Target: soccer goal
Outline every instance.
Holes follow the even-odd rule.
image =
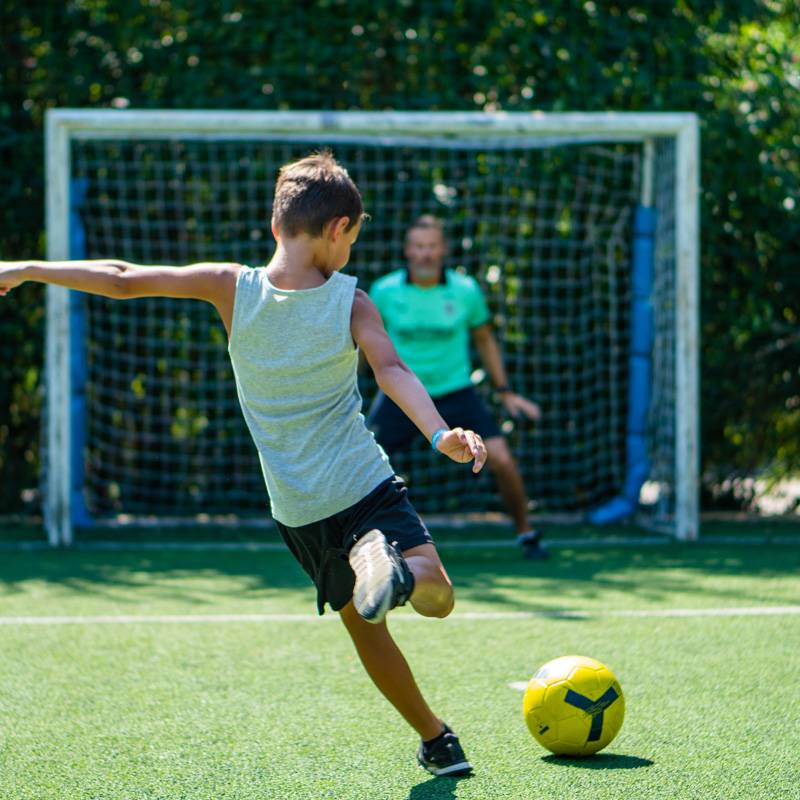
[[[47,238],[49,259],[114,257],[141,263],[177,264],[219,260],[262,266],[273,252],[270,219],[273,184],[280,165],[322,147],[330,148],[360,186],[369,216],[347,268],[365,289],[379,276],[403,266],[403,240],[409,222],[425,212],[442,218],[449,243],[448,267],[473,275],[484,288],[513,389],[537,401],[544,415],[537,425],[501,420],[538,513],[571,515],[600,523],[627,519],[686,540],[698,535],[698,125],[695,115],[680,113],[217,112],[52,110],[47,117]],[[47,413],[43,460],[46,527],[52,544],[69,544],[75,527],[117,520],[268,520],[267,504],[257,457],[238,408],[223,328],[211,307],[194,301],[147,299],[119,302],[48,286],[46,367]],[[421,512],[458,515],[499,511],[496,488],[488,471],[478,477],[435,456],[421,440],[395,462]],[[473,380],[491,404],[491,389],[476,360]],[[366,373],[361,386],[367,408],[375,387]]]

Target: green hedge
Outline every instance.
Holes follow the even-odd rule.
[[[800,12],[795,0],[613,3],[456,0],[353,0],[214,2],[199,0],[70,0],[62,4],[33,0],[4,0],[0,57],[0,176],[5,192],[0,221],[3,258],[43,255],[42,123],[47,107],[313,109],[693,110],[702,117],[702,376],[703,464],[707,482],[766,469],[776,474],[800,468],[800,245]],[[41,286],[24,288],[0,307],[0,513],[35,508],[22,494],[37,484],[43,322]]]

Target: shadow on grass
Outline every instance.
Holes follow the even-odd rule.
[[[575,768],[597,770],[614,770],[635,769],[650,766],[654,764],[653,760],[628,755],[608,753],[601,753],[589,757],[579,758],[550,755],[542,757],[542,761],[548,764]]]
[[[546,562],[522,561],[514,550],[443,550],[443,560],[461,599],[499,606],[506,610],[535,612],[553,609],[553,598],[558,597],[560,608],[574,608],[598,599],[605,601],[609,596],[659,604],[670,603],[675,596],[702,598],[707,605],[711,599],[722,603],[775,603],[770,579],[793,578],[800,569],[800,547],[791,545],[776,547],[753,547],[745,545],[668,543],[663,545],[637,548],[611,547],[560,549]],[[792,599],[784,597],[780,602],[800,602],[800,590]]]
[[[120,605],[136,605],[145,597],[151,600],[166,600],[197,608],[237,599],[262,600],[290,595],[308,600],[309,610],[313,614],[313,588],[310,581],[288,551],[263,553],[196,551],[145,551],[40,550],[27,552],[3,553],[0,559],[0,597],[30,592],[30,582],[44,583],[57,588],[60,595],[91,596],[111,600]]]
[[[456,797],[456,788],[459,781],[466,780],[470,780],[471,776],[466,774],[466,776],[444,777],[434,777],[418,784],[411,788],[406,800],[451,800]]]
[[[764,547],[712,544],[685,545],[673,543],[643,548],[609,547],[558,549],[547,562],[523,561],[514,549],[443,549],[442,557],[457,589],[459,600],[493,605],[498,610],[533,612],[585,607],[593,602],[629,598],[631,602],[669,603],[677,596],[702,598],[706,605],[715,600],[722,604],[775,603],[771,580],[796,576],[800,570],[800,546]],[[65,593],[110,599],[122,605],[134,605],[145,596],[151,600],[167,600],[195,608],[210,607],[223,601],[280,599],[308,603],[313,614],[313,591],[311,583],[287,551],[197,550],[41,550],[10,550],[0,553],[0,597],[30,592],[30,582],[55,586],[63,598]],[[784,593],[780,602],[800,602],[800,589],[793,598]]]

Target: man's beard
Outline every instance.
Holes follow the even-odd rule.
[[[417,278],[425,280],[433,279],[438,277],[441,271],[441,265],[436,263],[427,263],[425,264],[418,264],[411,267],[412,274]]]

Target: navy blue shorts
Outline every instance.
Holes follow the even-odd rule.
[[[276,521],[278,530],[292,553],[317,587],[317,610],[323,615],[326,601],[335,612],[340,610],[352,599],[355,577],[348,560],[349,550],[362,535],[373,529],[381,530],[388,540],[401,552],[433,541],[427,529],[408,499],[405,484],[399,477],[395,476],[382,482],[364,498],[352,506],[325,519],[302,526],[293,528]]]
[[[473,430],[485,439],[502,435],[499,426],[473,387],[471,386],[432,399],[438,411],[449,426]],[[376,399],[370,411],[367,423],[375,435],[378,442],[390,456],[396,451],[407,447],[420,433],[416,426],[393,401],[381,393]]]

